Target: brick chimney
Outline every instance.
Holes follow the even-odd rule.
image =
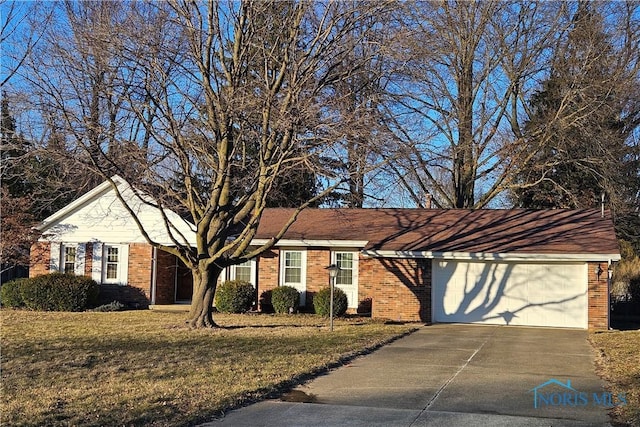
[[[425,208],[428,209],[432,209],[432,196],[430,193],[426,193],[425,196]]]

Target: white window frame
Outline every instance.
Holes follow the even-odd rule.
[[[101,245],[101,263],[100,282],[106,284],[115,284],[123,286],[127,285],[128,279],[128,263],[129,259],[128,252],[128,245],[118,244],[111,244],[105,243]],[[108,252],[110,248],[114,248],[118,250],[117,274],[115,278],[107,278]]]
[[[257,264],[255,259],[251,259],[242,264],[236,265],[231,266],[229,276],[230,280],[236,280],[237,276],[236,269],[240,266],[246,266],[247,262],[250,269],[250,278],[249,282],[256,288],[256,282]]]
[[[352,268],[351,266],[352,274],[351,276],[352,282],[351,284],[342,284],[338,283],[338,278],[336,278],[336,287],[342,287],[342,286],[351,288],[350,292],[352,292],[355,294],[353,298],[350,298],[349,304],[349,308],[357,308],[359,301],[359,286],[358,282],[359,274],[359,267],[358,263],[359,259],[359,252],[355,250],[331,250],[331,264],[335,264],[339,267],[337,259],[339,254],[350,254],[352,257]]]
[[[286,249],[281,251],[280,274],[280,286],[290,286],[298,284],[306,285],[306,276],[307,258],[306,256],[308,251],[300,249]],[[301,271],[300,278],[300,282],[288,282],[285,280],[286,262],[286,256],[290,253],[301,253],[301,263],[300,267]]]
[[[71,273],[75,274],[76,269],[76,265],[78,261],[78,249],[76,245],[61,245],[61,254],[60,271],[66,274]],[[68,261],[67,256],[72,254],[72,259]],[[67,269],[68,263],[70,268],[69,271]]]
[[[85,249],[86,245],[81,243],[73,243],[63,242],[61,243],[52,243],[50,250],[50,271],[55,271],[65,273],[66,256],[65,256],[67,247],[75,249],[75,257],[73,274],[82,276],[84,273],[86,252]]]

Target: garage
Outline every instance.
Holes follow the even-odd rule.
[[[559,262],[551,263],[512,261],[486,261],[433,259],[432,294],[433,320],[438,323],[477,323],[528,326],[538,326],[584,328],[588,328],[587,262]]]

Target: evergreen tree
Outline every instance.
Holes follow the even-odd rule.
[[[3,92],[0,104],[0,178],[2,182],[2,186],[12,197],[20,197],[29,194],[30,190],[30,186],[24,176],[22,170],[27,159],[29,148],[28,142],[17,133],[16,122],[10,110],[7,93]]]
[[[595,206],[600,200],[600,196],[603,192],[613,204],[624,202],[628,181],[623,167],[631,149],[626,143],[634,124],[624,113],[628,104],[622,78],[614,66],[616,53],[604,30],[603,18],[595,9],[596,5],[588,2],[580,2],[574,15],[571,29],[555,51],[550,76],[530,101],[532,114],[525,128],[526,149],[535,152],[518,177],[520,185],[512,194],[516,205],[529,208],[587,208]]]

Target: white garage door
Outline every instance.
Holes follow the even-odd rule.
[[[587,278],[587,263],[551,263],[547,264],[512,262],[482,262],[433,260],[432,298],[433,316],[435,322],[476,323],[584,328],[588,327]]]

